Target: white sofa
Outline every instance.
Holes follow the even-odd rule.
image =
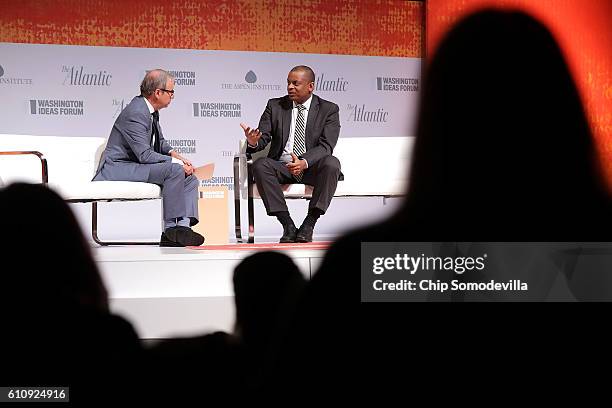
[[[333,153],[340,161],[344,180],[339,182],[334,197],[368,196],[395,197],[404,195],[407,189],[409,173],[409,166],[415,137],[403,136],[395,137],[364,137],[346,138],[340,137]],[[248,243],[254,243],[254,217],[253,200],[261,198],[253,180],[252,171],[253,160],[265,155],[267,151],[259,152],[251,157],[246,152],[246,141],[241,139],[239,147],[239,154],[234,157],[235,229],[237,242],[243,242],[241,223],[241,203],[242,199],[247,199],[248,231]],[[287,184],[282,186],[285,198],[290,199],[309,199],[312,195],[312,186],[301,184]]]
[[[68,202],[92,202],[92,237],[99,245],[153,245],[159,242],[102,242],[97,235],[97,202],[161,199],[161,188],[157,185],[148,183],[121,181],[91,181],[95,174],[102,153],[106,145],[107,138],[90,137],[40,136],[9,134],[0,134],[0,183],[5,185],[14,182],[44,183],[52,188]]]

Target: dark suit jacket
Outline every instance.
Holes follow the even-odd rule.
[[[302,158],[306,160],[310,168],[325,156],[332,155],[339,136],[340,128],[338,105],[313,95],[307,119],[306,130],[306,151]],[[271,99],[268,102],[265,110],[261,117],[258,128],[262,134],[256,148],[247,147],[247,153],[253,153],[262,150],[271,142],[268,158],[279,160],[289,137],[291,122],[291,112],[294,105],[287,95],[283,97]]]
[[[94,181],[104,180],[147,181],[149,174],[149,164],[164,162],[171,162],[172,158],[168,154],[172,149],[163,136],[161,126],[157,126],[160,141],[161,154],[154,151],[151,146],[152,118],[143,96],[136,96],[123,110],[117,118],[112,129],[96,175]]]

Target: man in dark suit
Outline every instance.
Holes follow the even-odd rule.
[[[204,237],[189,228],[198,222],[198,180],[193,174],[194,169],[191,162],[174,151],[164,138],[159,121],[159,110],[167,107],[174,96],[174,78],[164,70],[156,69],[147,73],[140,86],[141,95],[133,98],[116,119],[110,135],[94,181],[116,180],[153,183],[161,185],[165,228],[161,235],[160,246],[182,247],[187,246],[200,246],[204,241]]]
[[[258,129],[252,129],[242,124],[248,144],[247,152],[252,153],[264,149],[269,142],[271,144],[268,156],[254,162],[254,178],[268,214],[277,217],[283,226],[283,234],[280,243],[297,242],[311,242],[315,225],[320,215],[325,213],[335,192],[338,180],[342,178],[339,159],[331,155],[339,137],[340,126],[338,105],[313,95],[315,79],[315,74],[311,68],[301,65],[293,68],[289,73],[287,80],[287,97],[270,99],[260,120]],[[302,183],[314,186],[307,216],[298,231],[290,215],[280,185],[291,183]]]

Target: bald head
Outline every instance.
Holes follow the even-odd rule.
[[[300,72],[304,73],[304,77],[309,81],[307,82],[315,82],[315,74],[313,70],[309,67],[304,65],[300,65],[292,68],[290,72]]]

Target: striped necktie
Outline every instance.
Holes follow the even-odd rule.
[[[306,109],[304,105],[298,104],[296,106],[298,110],[295,127],[294,136],[294,142],[293,151],[295,155],[299,158],[306,152],[305,137],[305,125],[304,112]],[[293,177],[298,181],[302,182],[303,172]]]

